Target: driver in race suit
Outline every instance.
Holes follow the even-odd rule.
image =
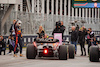
[[[14,53],[14,57],[17,57],[16,53],[18,45],[19,43],[20,51],[20,57],[24,57],[22,54],[22,45],[23,47],[22,42],[22,31],[21,26],[22,22],[19,20],[17,20],[14,25],[15,33],[15,38],[16,36],[15,41]]]

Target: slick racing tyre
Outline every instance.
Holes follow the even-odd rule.
[[[69,45],[68,48],[69,53],[69,57],[70,59],[74,59],[75,55],[75,46],[73,45]]]
[[[97,46],[92,46],[91,45],[90,50],[89,54],[90,52],[89,59],[92,63],[93,62],[98,62],[99,60],[99,47]]]
[[[33,44],[29,44],[27,47],[26,51],[26,55],[27,59],[35,59],[37,52],[36,48]]]
[[[59,59],[62,60],[67,60],[67,45],[63,45],[59,46]]]

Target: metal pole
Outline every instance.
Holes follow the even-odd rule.
[[[94,8],[92,8],[92,22],[94,22]]]
[[[64,14],[66,17],[66,3],[67,5],[66,1],[67,0],[64,0]]]
[[[82,8],[82,16],[84,19],[84,8]]]
[[[76,10],[75,16],[77,17],[78,15],[78,8],[75,8]]]
[[[34,13],[34,0],[32,0],[32,13]]]
[[[58,0],[56,0],[56,15],[58,15]]]
[[[71,5],[70,6],[71,2],[70,1],[72,0],[68,0],[68,17],[70,17],[70,7]]]
[[[49,0],[47,0],[47,15],[49,15]]]
[[[37,12],[39,15],[39,0],[37,0]]]
[[[20,11],[23,12],[23,0],[20,0],[20,4],[21,2],[20,7]]]
[[[87,9],[86,7],[86,11],[85,18],[86,16],[86,21],[88,20],[87,18],[88,14],[87,16],[88,12],[87,14]],[[87,23],[88,23],[89,22],[87,22]]]
[[[72,6],[72,17],[74,17],[74,8]]]
[[[52,0],[52,9],[51,12],[53,16],[54,13],[54,0]]]
[[[81,8],[79,8],[79,16],[81,19]]]
[[[42,13],[44,16],[44,0],[40,0],[42,1]]]
[[[60,15],[62,15],[62,0],[60,0]]]

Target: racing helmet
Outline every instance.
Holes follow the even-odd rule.
[[[18,20],[17,22],[18,26],[21,26],[22,22],[23,21]]]

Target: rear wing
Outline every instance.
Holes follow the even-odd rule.
[[[57,39],[46,39],[42,38],[38,38],[34,40],[36,43],[55,43],[60,41]]]

